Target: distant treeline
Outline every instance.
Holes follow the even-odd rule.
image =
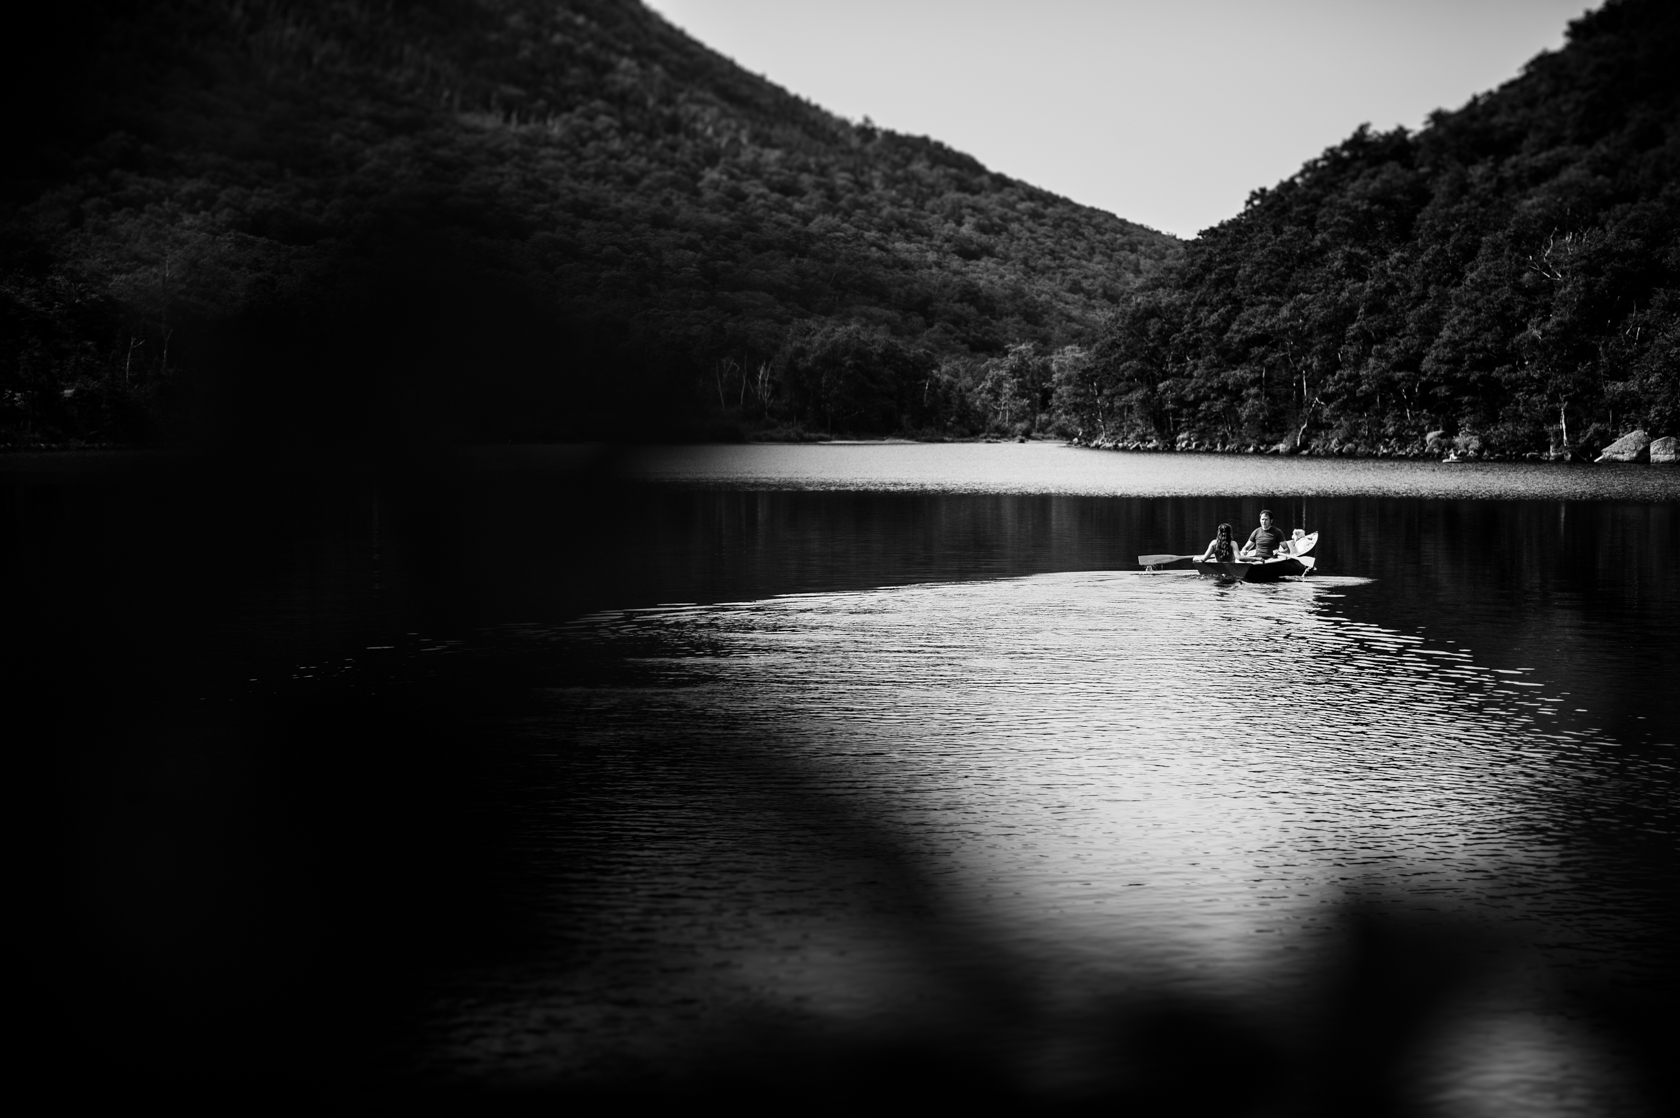
[[[7,162],[0,203],[0,442],[193,436],[355,439],[382,431],[450,438],[548,438],[722,433],[762,424],[800,430],[967,429],[950,390],[940,404],[921,369],[979,365],[1023,341],[1050,348],[1091,341],[1128,290],[1182,250],[1174,239],[1006,178],[935,142],[833,117],[697,44],[634,0],[433,0],[378,6],[348,0],[82,0],[59,17],[58,76],[17,114],[41,124]]]
[[[1659,434],[1680,434],[1680,23],[1680,6],[1664,0],[1614,0],[1571,25],[1567,46],[1532,60],[1520,77],[1454,112],[1437,112],[1419,133],[1360,131],[1273,189],[1255,192],[1243,212],[1192,241],[1182,263],[1149,281],[1126,300],[1093,356],[1090,384],[1059,418],[1087,438],[1376,453],[1416,453],[1436,430],[1486,454],[1560,454],[1595,449],[1638,426]]]
[[[937,429],[957,434],[1046,431],[1097,445],[1408,455],[1458,450],[1498,456],[1591,454],[1632,428],[1680,434],[1680,64],[1680,6],[1655,0],[1618,0],[1572,24],[1566,48],[1537,57],[1517,79],[1453,112],[1437,112],[1419,133],[1361,130],[1273,189],[1256,191],[1240,215],[1201,234],[1181,259],[1127,294],[1096,344],[1049,351],[1024,344],[984,362],[948,362],[910,376],[924,395],[906,401],[904,384],[877,394],[895,409],[843,404],[834,412],[853,428]],[[835,426],[808,388],[783,401],[786,415]],[[809,345],[784,358],[790,386],[809,361]],[[882,369],[916,368],[912,355],[880,364]]]
[[[1536,58],[1517,79],[1412,133],[1361,130],[1188,245],[1002,177],[938,143],[836,118],[705,49],[633,0],[426,0],[395,7],[336,0],[84,0],[61,10],[56,63],[70,93],[20,98],[20,138],[0,189],[0,443],[204,437],[241,439],[719,437],[1055,435],[1100,444],[1410,455],[1449,444],[1497,455],[1586,453],[1633,427],[1680,433],[1680,66],[1680,6],[1658,0],[1615,0],[1572,25],[1566,47]]]

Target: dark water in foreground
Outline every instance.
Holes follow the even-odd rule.
[[[42,826],[46,999],[68,1064],[131,1079],[243,1089],[279,1083],[538,1101],[669,1090],[874,1106],[884,1097],[1217,1113],[1658,1113],[1672,1095],[1677,774],[1680,482],[1648,468],[1451,474],[1419,465],[1271,462],[1245,486],[1232,461],[1002,447],[751,448],[603,460],[581,452],[506,453],[382,472],[305,459],[256,467],[94,456],[4,462],[10,664]],[[1320,576],[1298,584],[1233,586],[1127,570],[1138,552],[1197,550],[1220,519],[1250,525],[1264,502],[1285,525],[1321,530]]]

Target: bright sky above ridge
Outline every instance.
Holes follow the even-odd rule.
[[[974,156],[993,170],[1186,238],[1238,212],[1252,189],[1273,185],[1362,124],[1418,128],[1435,108],[1453,108],[1517,75],[1522,65],[1540,51],[1561,47],[1567,22],[1597,4],[1582,0],[648,0],[649,5],[708,46],[833,112],[911,134],[926,134]]]

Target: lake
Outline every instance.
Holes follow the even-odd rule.
[[[1680,592],[1667,570],[1680,550],[1680,470],[1108,453],[1034,444],[481,449],[392,467],[303,455],[236,462],[137,454],[14,455],[3,461],[13,686],[36,734],[50,949],[63,959],[48,992],[83,1061],[195,1084],[264,1076],[450,1099],[621,1101],[630,1094],[862,1107],[884,1098],[1038,1106],[1127,1105],[1186,1113],[1658,1114],[1670,1102],[1680,678]],[[1251,586],[1135,569],[1138,553],[1199,551],[1223,519],[1245,535],[1265,506],[1283,526],[1322,532],[1310,579]]]

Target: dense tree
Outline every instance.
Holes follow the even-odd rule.
[[[1054,346],[1090,339],[1123,292],[1179,250],[1173,239],[1011,180],[936,142],[838,118],[731,64],[633,0],[427,0],[392,6],[336,0],[82,0],[60,28],[74,88],[39,99],[53,126],[31,131],[27,150],[9,152],[0,201],[0,440],[135,437],[175,424],[350,437],[385,426],[457,436],[536,437],[706,429],[699,421],[866,430],[943,420],[910,408],[899,369],[865,375],[851,359],[806,370],[790,359],[818,335],[923,368],[1001,356],[1018,341]],[[844,369],[844,391],[820,387]]]
[[[1592,448],[1635,426],[1680,431],[1680,366],[1673,361],[1680,268],[1680,66],[1680,8],[1657,0],[1613,0],[1574,23],[1564,49],[1539,56],[1515,80],[1453,112],[1438,112],[1420,133],[1359,131],[1274,188],[1255,192],[1240,215],[1198,236],[1183,259],[1125,299],[1094,355],[1093,384],[1066,398],[1066,425],[1120,442],[1293,448],[1346,453],[1417,453],[1432,430],[1460,435],[1498,454],[1560,454]]]
[[[937,417],[937,406],[929,395],[928,384],[938,368],[934,357],[924,349],[907,344],[877,330],[851,323],[796,328],[777,356],[781,385],[786,393],[785,414],[814,431],[898,431],[926,426]]]
[[[1360,130],[1187,245],[998,175],[939,143],[837,118],[732,65],[631,0],[426,0],[384,7],[345,0],[79,0],[40,49],[69,79],[67,95],[19,96],[21,124],[0,183],[0,442],[146,438],[196,432],[235,438],[496,437],[885,434],[954,437],[1060,434],[1095,444],[1420,454],[1437,432],[1495,454],[1580,454],[1635,426],[1680,431],[1680,74],[1680,8],[1654,0],[1614,0],[1573,24],[1565,48],[1536,57],[1516,79],[1413,132]]]

